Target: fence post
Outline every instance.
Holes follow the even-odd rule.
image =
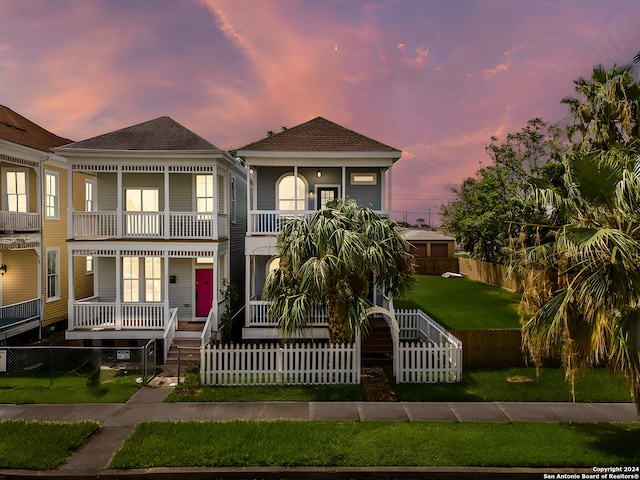
[[[276,383],[278,384],[282,384],[283,382],[283,372],[284,352],[284,348],[280,347],[277,351],[276,362],[276,372],[277,370]]]

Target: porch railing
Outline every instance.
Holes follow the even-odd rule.
[[[22,212],[0,211],[0,230],[9,231],[39,231],[41,228],[41,223],[40,214],[33,212]]]
[[[167,216],[166,212],[123,212],[120,216],[115,212],[94,212],[74,211],[73,216],[72,236],[77,239],[108,238],[157,238],[188,239],[213,238],[217,227],[218,235],[226,235],[226,216],[219,218],[218,214],[194,212],[169,212]],[[121,219],[121,233],[118,232],[119,216]]]
[[[119,304],[112,302],[95,302],[95,297],[74,302],[74,315],[72,329],[93,329],[116,330],[165,330],[165,304],[155,303]]]
[[[5,327],[12,324],[36,318],[40,315],[40,309],[41,303],[39,298],[35,298],[30,300],[0,307],[0,327]]]
[[[249,304],[249,323],[248,327],[273,327],[277,326],[277,322],[269,318],[268,311],[273,301],[264,301],[252,300]],[[317,305],[316,310],[309,320],[309,326],[322,327],[327,325],[327,314],[326,307],[322,305]]]

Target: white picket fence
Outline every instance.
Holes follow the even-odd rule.
[[[319,345],[313,344],[293,345],[264,344],[260,345],[247,345],[207,346],[201,349],[200,376],[202,385],[265,385],[284,384],[288,385],[301,384],[359,384],[361,375],[360,351],[356,344],[346,345]]]

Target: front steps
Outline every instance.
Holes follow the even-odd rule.
[[[175,336],[169,350],[166,361],[163,367],[165,371],[177,369],[179,360],[181,372],[184,372],[192,366],[195,362],[199,362],[200,358],[199,350],[201,346],[201,336],[204,326],[204,322],[193,322],[179,321]]]
[[[390,328],[384,318],[375,315],[370,322],[368,335],[362,339],[361,351],[362,366],[379,366],[392,365],[393,361],[393,345]]]

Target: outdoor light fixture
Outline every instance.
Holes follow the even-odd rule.
[[[317,172],[317,178],[321,178],[322,176],[322,172],[323,171],[319,170]]]
[[[3,275],[6,273],[7,269],[7,268],[6,264],[2,264],[1,266],[0,264],[0,274]]]

